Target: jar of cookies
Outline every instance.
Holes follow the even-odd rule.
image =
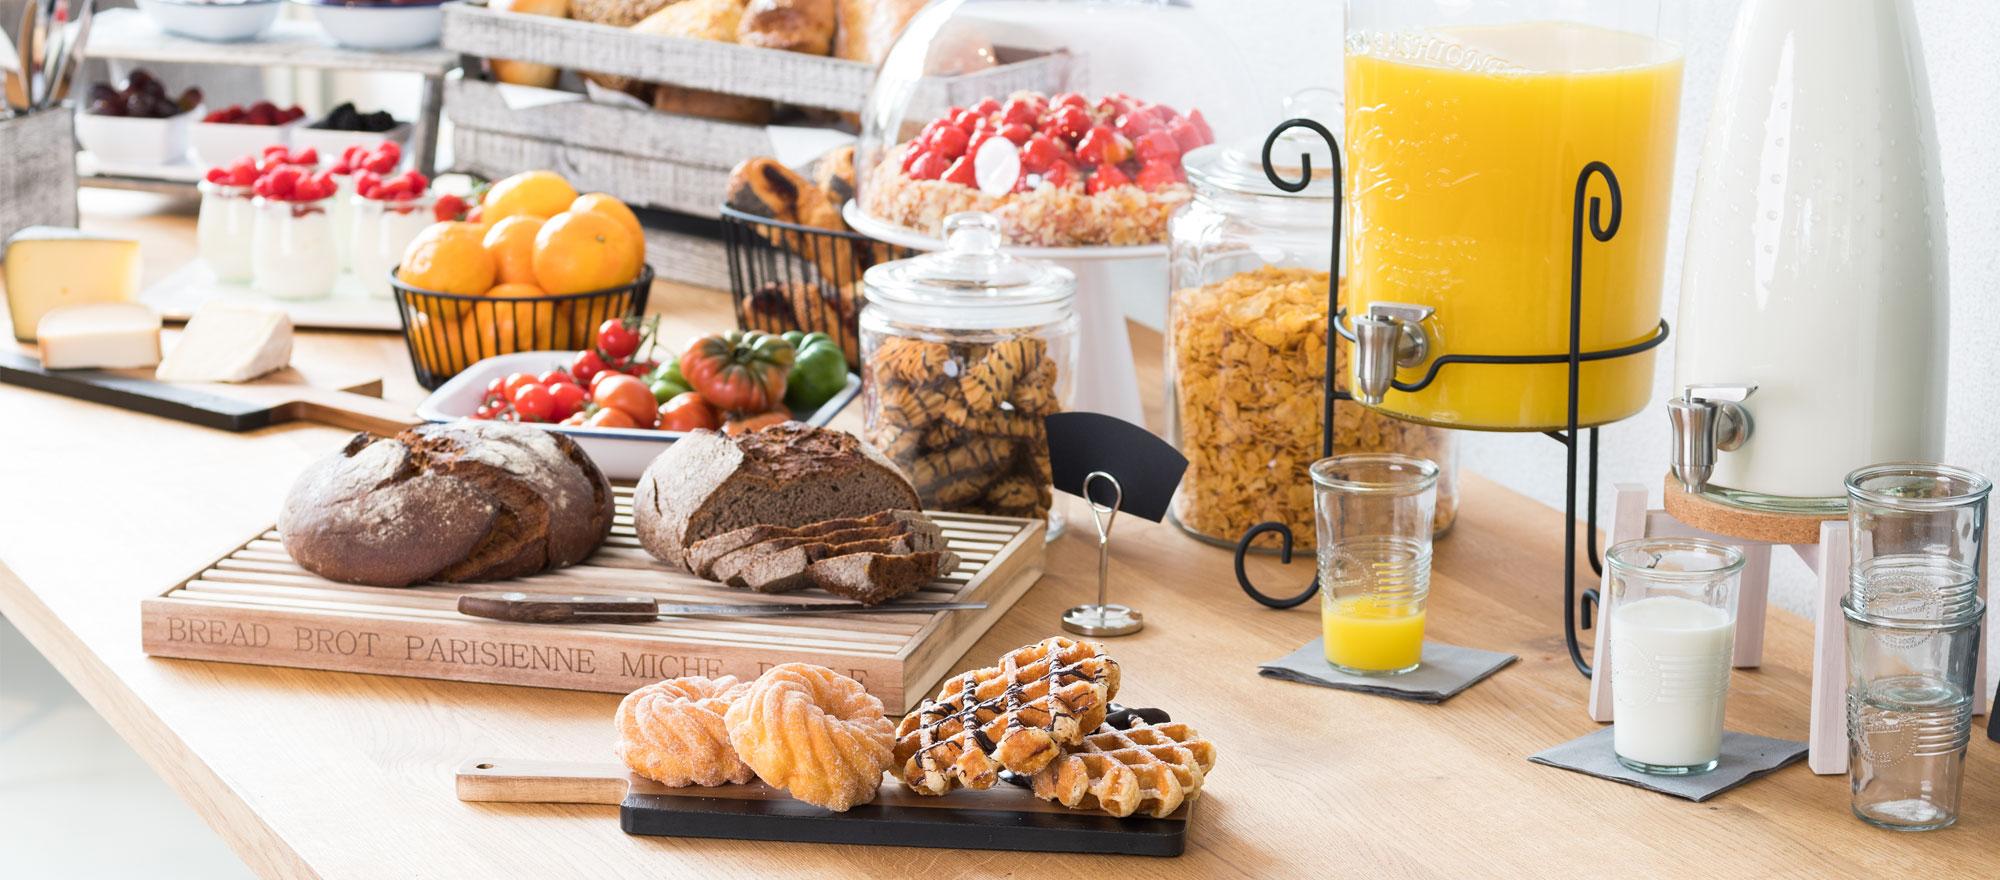
[[[1063,525],[1053,502],[1052,476],[1044,417],[1068,405],[1077,353],[1078,323],[1073,308],[1076,279],[1067,269],[1004,255],[999,221],[988,213],[968,212],[944,218],[944,251],[871,267],[864,274],[860,329],[866,416],[865,437],[910,476],[927,508],[1048,520],[1052,537]]]
[[[1334,158],[1325,142],[1302,129],[1291,129],[1271,151],[1281,177],[1295,182],[1303,176],[1300,155],[1310,156],[1312,180],[1297,194],[1280,190],[1263,174],[1261,141],[1191,150],[1184,162],[1195,197],[1170,222],[1171,270],[1166,353],[1168,435],[1190,462],[1170,512],[1177,524],[1198,538],[1230,546],[1258,522],[1275,521],[1289,525],[1299,548],[1311,547],[1314,539],[1313,484],[1308,470],[1321,456],[1330,270],[1333,264]],[[1443,533],[1457,516],[1457,450],[1450,432],[1394,419],[1344,400],[1336,406],[1335,453],[1388,452],[1431,460],[1439,466],[1434,531]],[[1289,114],[1313,117],[1339,118],[1337,97],[1324,93],[1295,96]],[[1346,344],[1336,347],[1338,387],[1346,388]]]

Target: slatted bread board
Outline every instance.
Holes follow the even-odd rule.
[[[333,582],[311,574],[291,560],[274,529],[261,532],[159,597],[142,601],[143,650],[155,656],[620,693],[660,679],[685,675],[754,677],[769,666],[794,661],[818,663],[858,679],[894,713],[912,709],[991,625],[1039,579],[1043,570],[1045,525],[1041,521],[932,512],[961,568],[905,598],[909,601],[982,601],[984,610],[931,613],[896,612],[892,601],[879,613],[744,619],[690,617],[631,624],[534,625],[467,617],[454,610],[458,595],[502,589],[536,592],[642,594],[673,602],[842,602],[817,589],[775,596],[731,589],[661,563],[640,549],[632,527],[630,486],[617,486],[614,528],[601,550],[580,565],[533,577],[493,583],[376,588]]]

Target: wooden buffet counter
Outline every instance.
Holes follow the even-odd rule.
[[[1991,837],[2000,826],[2000,744],[1974,736],[1959,826],[1935,834],[1901,835],[1865,826],[1848,814],[1845,776],[1814,777],[1801,762],[1701,805],[1529,763],[1526,755],[1597,729],[1584,713],[1586,683],[1571,667],[1560,640],[1560,514],[1475,475],[1466,475],[1461,519],[1436,550],[1430,633],[1446,642],[1517,653],[1522,661],[1443,705],[1423,705],[1263,679],[1255,670],[1318,634],[1317,605],[1268,612],[1236,590],[1228,552],[1198,543],[1171,527],[1122,518],[1114,535],[1113,596],[1146,612],[1148,628],[1107,645],[1125,668],[1122,703],[1163,706],[1219,744],[1219,757],[1195,812],[1186,855],[1168,860],[626,837],[611,807],[464,804],[454,798],[452,770],[471,755],[610,761],[612,695],[147,658],[140,650],[139,605],[270,523],[294,474],[343,440],[343,432],[308,424],[233,435],[0,385],[0,609],[253,868],[269,877],[949,877],[958,875],[1233,877],[1428,876],[1962,876],[1993,862]],[[1762,669],[1735,673],[1730,729],[1805,740],[1810,624],[1774,610]],[[1086,523],[1050,547],[1047,576],[953,668],[980,666],[1006,649],[1056,633],[1059,613],[1095,593],[1095,546]],[[149,275],[165,274],[192,254],[192,217],[145,215],[157,205],[86,195],[86,227],[142,238]],[[421,396],[397,336],[301,332],[302,354],[381,366],[389,398],[413,404]],[[671,324],[712,329],[730,320],[723,294],[662,285],[652,302]],[[1261,584],[1304,583],[1312,564],[1305,557],[1285,571],[1269,558],[1251,564]],[[1136,339],[1151,406],[1159,406],[1158,336]]]

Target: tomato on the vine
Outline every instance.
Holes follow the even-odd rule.
[[[640,341],[639,332],[622,318],[611,318],[604,321],[598,328],[597,347],[610,361],[622,361],[632,356],[638,349]]]
[[[560,368],[555,368],[543,372],[537,376],[537,383],[552,388],[556,385],[572,381],[569,374]]]
[[[523,372],[514,372],[505,377],[504,384],[505,397],[510,400],[522,387],[538,383],[535,375]]]
[[[580,386],[568,381],[564,381],[547,386],[554,404],[551,416],[553,420],[564,420],[572,415],[581,411],[588,402],[588,393]]]
[[[494,377],[486,386],[483,399],[488,401],[505,398],[507,394],[505,379],[501,377]]]
[[[546,387],[539,384],[526,384],[515,390],[512,395],[513,406],[522,421],[537,422],[550,421],[554,408],[554,400]]]
[[[659,407],[659,429],[669,431],[690,431],[699,428],[714,430],[721,425],[716,411],[698,394],[690,391],[678,394]]]
[[[588,387],[594,378],[606,369],[606,362],[593,350],[586,349],[578,352],[571,361],[570,372],[576,382]]]

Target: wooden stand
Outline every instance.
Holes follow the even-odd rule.
[[[1811,679],[1808,765],[1815,774],[1839,774],[1847,771],[1846,686],[1846,627],[1840,603],[1848,588],[1850,535],[1845,519],[1818,520],[1817,541],[1784,543],[1820,577]],[[1608,533],[1609,545],[1645,537],[1689,537],[1706,539],[1740,547],[1746,558],[1739,591],[1733,660],[1737,669],[1760,666],[1768,598],[1771,552],[1778,542],[1719,534],[1684,523],[1666,510],[1648,509],[1643,484],[1619,483]],[[1593,721],[1613,722],[1611,630],[1613,613],[1619,603],[1607,565],[1601,582],[1588,710]],[[1985,714],[1987,699],[1986,651],[1992,636],[1990,615],[1979,648],[1975,686],[1974,713]],[[1761,523],[1760,533],[1798,534],[1798,524]],[[1676,487],[1668,486],[1669,509],[1692,510],[1672,502]],[[1982,598],[1987,594],[1983,570],[1979,588]]]

